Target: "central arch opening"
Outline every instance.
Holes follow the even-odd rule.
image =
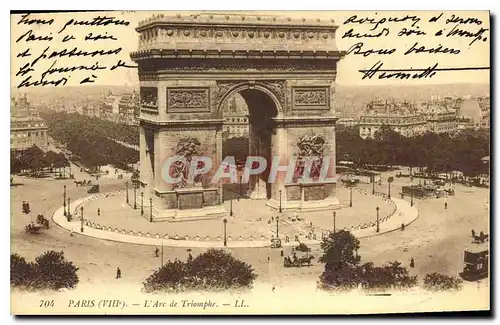
[[[222,117],[224,121],[222,134],[223,142],[222,157],[235,156],[238,183],[232,184],[227,181],[223,182],[223,200],[227,200],[239,198],[270,199],[272,184],[267,183],[272,159],[272,138],[274,131],[273,118],[278,115],[278,110],[274,101],[268,94],[256,89],[245,89],[227,96],[221,107]],[[268,163],[264,172],[258,175],[252,175],[248,184],[242,183],[243,172],[247,156],[257,156],[265,158]]]

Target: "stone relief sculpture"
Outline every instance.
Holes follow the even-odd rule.
[[[179,141],[175,151],[177,155],[185,157],[185,161],[177,161],[171,165],[170,170],[170,174],[172,178],[181,177],[181,180],[173,185],[174,188],[185,188],[188,184],[188,174],[193,155],[194,156],[199,155],[199,148],[201,144],[198,139],[194,138],[187,138]],[[194,180],[195,184],[201,182],[204,176],[200,175],[197,175]]]
[[[207,90],[169,90],[168,95],[169,93],[169,108],[201,108],[208,107],[208,94]]]
[[[295,105],[299,106],[304,105],[326,105],[327,103],[326,95],[326,91],[322,89],[323,90],[295,90],[294,93],[294,97]]]
[[[318,158],[313,163],[311,168],[310,177],[312,179],[318,179],[320,175],[322,163],[325,147],[325,140],[321,136],[315,135],[302,135],[298,140],[297,146],[298,148],[298,154],[297,159],[298,159],[294,174],[294,180],[296,180],[303,175],[306,164],[306,159],[310,157]]]

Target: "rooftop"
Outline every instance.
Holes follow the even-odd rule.
[[[272,25],[276,26],[329,27],[336,27],[333,19],[307,18],[295,18],[277,15],[248,14],[232,13],[222,13],[204,12],[195,14],[178,14],[169,16],[162,14],[157,14],[147,19],[140,21],[137,30],[139,31],[150,26],[158,23],[177,24],[196,24],[225,25],[242,25],[267,26]]]

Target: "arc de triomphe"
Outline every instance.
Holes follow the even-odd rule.
[[[250,155],[265,156],[270,164],[275,155],[284,165],[293,157],[309,154],[330,158],[328,177],[335,176],[335,122],[334,95],[337,64],[344,54],[336,48],[334,22],[316,19],[296,20],[287,17],[223,14],[178,15],[170,17],[159,14],[141,22],[136,29],[139,34],[139,49],[130,56],[138,65],[141,101],[140,118],[140,182],[145,204],[152,198],[153,206],[153,220],[179,220],[223,215],[222,183],[212,184],[208,181],[216,169],[197,183],[170,184],[164,180],[164,165],[168,158],[177,155],[201,155],[211,157],[214,166],[219,166],[222,160],[223,103],[237,92],[244,98],[249,109],[250,139]],[[301,182],[299,178],[287,183],[282,176],[273,184],[266,182],[269,170],[260,175],[250,179],[251,197],[257,199],[267,199],[270,207],[277,210],[281,202],[282,210],[312,210],[337,208],[341,205],[336,197],[336,181]]]

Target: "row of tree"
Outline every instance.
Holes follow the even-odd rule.
[[[480,159],[490,154],[490,136],[488,130],[464,130],[454,134],[446,133],[438,134],[430,132],[413,137],[404,137],[387,126],[383,126],[380,131],[376,133],[374,139],[362,139],[359,134],[359,127],[350,127],[338,130],[336,139],[337,149],[337,156],[341,160],[348,160],[353,162],[359,167],[370,165],[399,165],[425,168],[432,173],[445,173],[453,171],[462,171],[466,176],[473,177],[488,172],[489,166]]]
[[[120,124],[110,121],[94,117],[90,117],[74,113],[69,114],[65,112],[46,111],[39,113],[46,121],[52,125],[57,124],[58,125],[63,122],[70,124],[83,124],[87,130],[92,130],[92,134],[104,136],[116,140],[133,145],[139,145],[139,127],[136,125],[128,125]]]
[[[11,174],[16,174],[29,171],[35,174],[39,174],[42,171],[49,169],[52,171],[55,170],[60,172],[62,176],[65,172],[65,168],[70,166],[69,161],[63,153],[56,153],[53,151],[49,151],[45,152],[35,145],[23,151],[11,150],[10,156],[11,170]]]
[[[145,292],[163,292],[210,291],[245,290],[251,288],[253,283],[257,276],[250,265],[233,257],[230,253],[220,249],[210,249],[194,258],[190,254],[186,262],[177,259],[167,262],[143,282],[143,288]],[[411,276],[406,268],[397,261],[381,266],[376,266],[371,262],[360,264],[361,258],[358,254],[359,242],[350,232],[341,230],[326,237],[321,244],[324,253],[319,260],[325,264],[324,272],[320,276],[319,287],[324,290],[349,290],[361,287],[365,290],[407,289],[416,286],[418,282],[417,276]],[[57,290],[61,288],[74,288],[78,282],[77,268],[72,262],[65,259],[63,252],[48,251],[37,257],[34,262],[27,262],[25,258],[17,254],[11,254],[11,286],[27,289],[48,289]],[[422,288],[434,291],[457,290],[462,286],[462,279],[437,273],[430,273],[423,278]],[[308,247],[302,244],[297,249],[301,251],[311,251]]]
[[[67,149],[73,153],[72,160],[92,170],[96,169],[99,166],[111,164],[118,168],[127,169],[127,165],[131,163],[136,163],[139,159],[139,154],[137,150],[131,148],[118,143],[113,140],[117,140],[130,143],[130,140],[124,139],[135,136],[139,139],[138,133],[133,134],[132,128],[138,128],[135,126],[118,125],[111,122],[98,120],[100,119],[86,117],[75,113],[71,114],[56,112],[47,112],[44,117],[47,122],[48,130],[48,134],[57,141],[65,145]],[[121,129],[130,131],[116,131]]]

